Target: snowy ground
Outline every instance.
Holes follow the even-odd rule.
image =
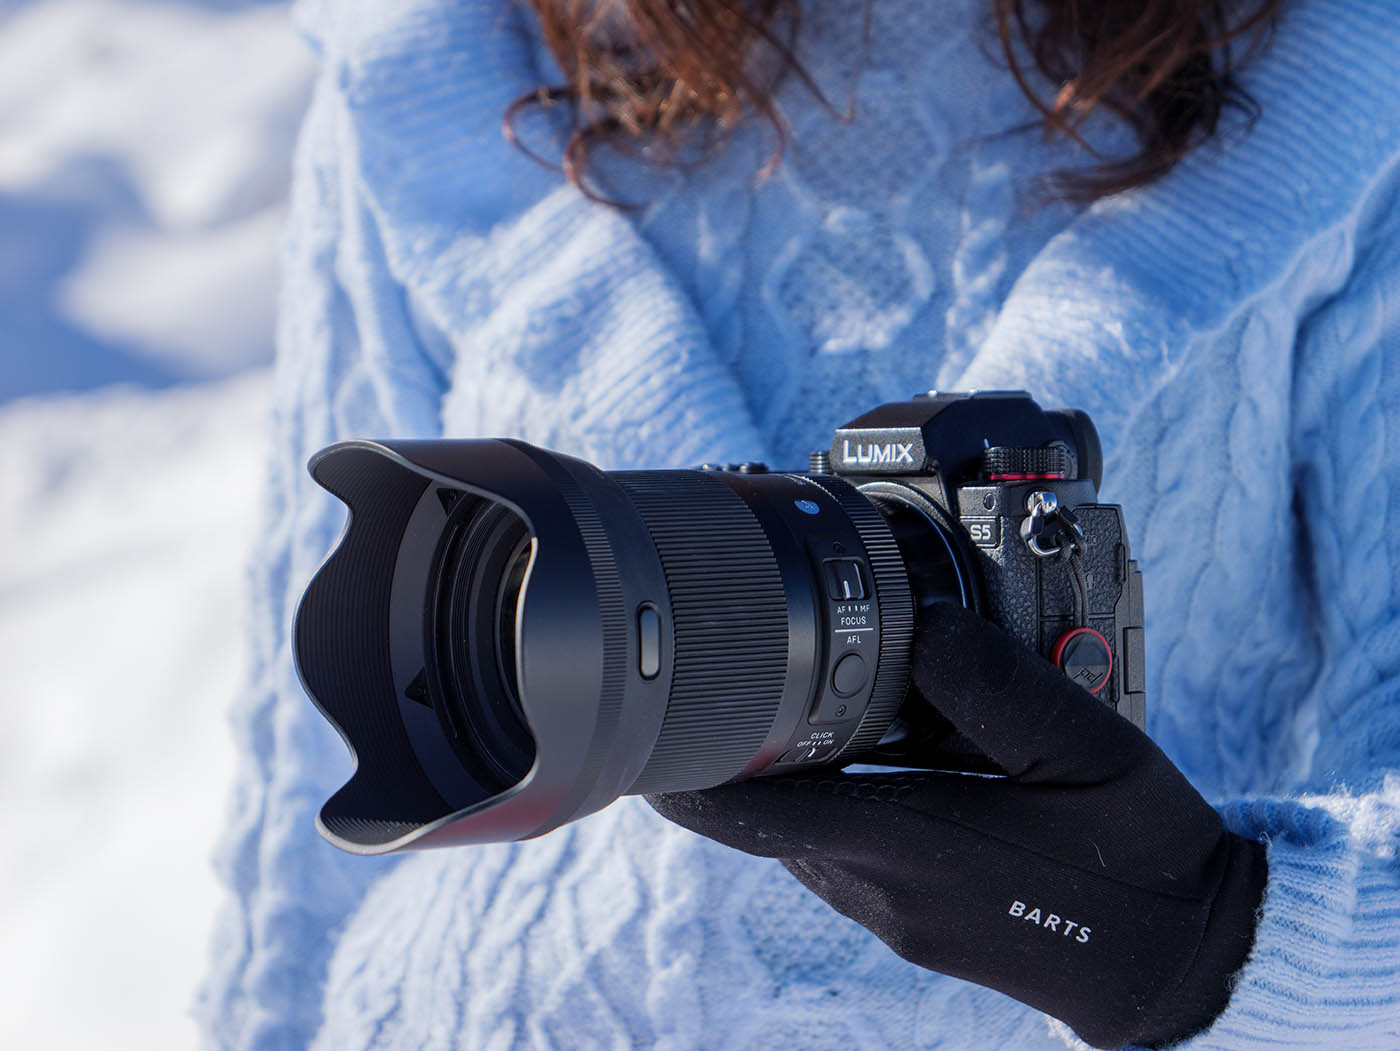
[[[4,1048],[97,1049],[193,1047],[198,1037],[188,1009],[202,972],[218,892],[208,860],[223,814],[233,758],[224,715],[242,677],[242,570],[256,519],[274,305],[276,235],[284,207],[291,147],[306,97],[312,58],[291,29],[284,7],[215,0],[202,4],[121,0],[0,0],[0,656],[6,671],[0,679],[0,795],[7,848],[0,855],[0,1040]]]
[[[102,393],[35,400],[0,413],[0,652],[4,655],[6,732],[0,736],[0,800],[4,800],[6,850],[0,854],[0,1030],[6,1048],[191,1048],[197,1037],[187,1009],[204,963],[217,892],[208,858],[224,810],[234,755],[224,716],[243,670],[241,577],[256,514],[266,376],[257,374],[189,390]]]
[[[290,27],[286,8],[225,3],[217,7],[125,0],[52,0],[20,6],[7,16],[0,0],[0,395],[0,401],[26,394],[130,381],[156,386],[228,375],[270,358],[275,276],[269,262],[280,224],[294,136],[305,104],[312,56]]]

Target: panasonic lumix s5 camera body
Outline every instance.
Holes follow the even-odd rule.
[[[808,472],[777,472],[755,463],[676,470],[604,472],[583,461],[513,440],[347,441],[323,449],[310,463],[311,475],[350,507],[346,533],[305,590],[294,625],[295,659],[307,692],[352,748],[356,771],[323,807],[317,825],[331,843],[357,853],[529,838],[601,809],[620,795],[705,788],[737,779],[861,763],[992,773],[999,771],[937,715],[938,698],[916,696],[906,680],[918,608],[953,601],[986,616],[1141,728],[1145,720],[1142,586],[1118,506],[1097,503],[1103,459],[1094,425],[1080,410],[1045,411],[1024,392],[931,393],[879,407],[837,430],[831,449],[813,454]]]

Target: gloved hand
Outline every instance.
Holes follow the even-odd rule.
[[[648,796],[648,801],[664,816],[700,834],[753,855],[778,858],[803,884],[917,965],[993,988],[1063,1020],[1095,1047],[1173,1042],[1206,1027],[1229,1001],[1231,978],[1248,956],[1268,870],[1264,847],[1226,831],[1220,818],[1152,741],[1036,654],[975,613],[942,603],[921,615],[913,652],[911,682],[953,725],[1010,774],[1005,778],[926,773],[867,774],[833,772],[752,780],[703,791]]]

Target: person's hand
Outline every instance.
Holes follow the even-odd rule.
[[[918,772],[883,774],[829,772],[753,780],[702,791],[648,796],[659,813],[691,830],[753,855],[777,858],[806,886],[915,964],[996,989],[1063,1020],[1095,1047],[1167,1043],[1205,1028],[1228,1003],[1232,977],[1248,956],[1267,873],[1264,847],[1228,832],[1215,812],[1151,740],[1033,652],[975,613],[941,603],[922,614],[915,640],[910,681],[953,725],[1009,774],[1004,778]]]

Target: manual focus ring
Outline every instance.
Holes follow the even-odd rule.
[[[672,607],[674,664],[668,705],[658,740],[631,793],[702,788],[722,783],[742,772],[762,745],[775,720],[783,694],[789,642],[787,603],[777,562],[763,528],[740,496],[720,481],[696,471],[610,473],[632,501],[653,539],[664,571]]]

